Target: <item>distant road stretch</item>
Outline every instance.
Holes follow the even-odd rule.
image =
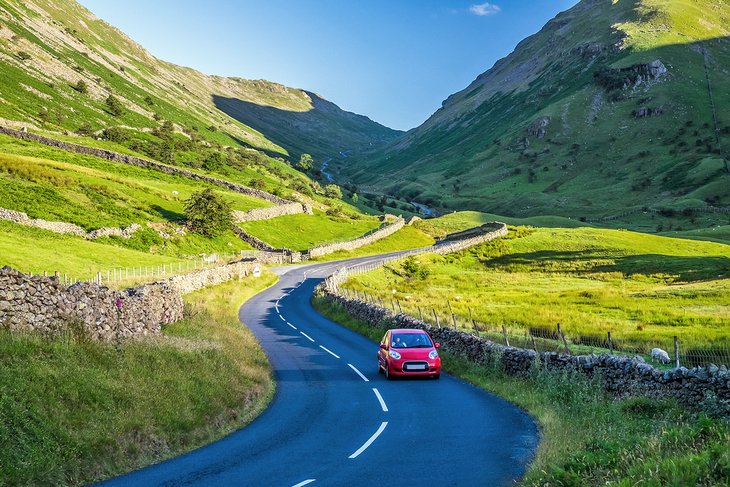
[[[537,446],[537,429],[531,417],[507,402],[443,373],[440,380],[387,380],[377,372],[377,344],[321,316],[309,304],[314,287],[343,261],[276,269],[282,280],[251,299],[241,309],[239,315],[255,334],[272,363],[277,385],[276,395],[268,409],[244,429],[190,453],[106,482],[110,486],[172,485],[321,486],[492,486],[509,485],[522,475]],[[376,261],[377,257],[353,259],[348,263]]]

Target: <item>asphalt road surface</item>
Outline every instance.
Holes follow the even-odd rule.
[[[239,317],[254,332],[271,361],[277,385],[275,397],[266,411],[245,428],[193,452],[106,482],[110,486],[174,485],[301,486],[436,486],[491,486],[510,485],[522,475],[537,446],[538,434],[534,421],[522,411],[503,400],[443,373],[440,380],[406,379],[387,381],[377,371],[377,344],[321,316],[309,305],[313,289],[339,262],[276,269],[281,276],[280,282],[249,300],[240,310]],[[352,259],[351,263],[377,260],[371,258]]]

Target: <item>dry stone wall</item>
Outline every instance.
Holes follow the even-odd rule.
[[[0,220],[4,220],[11,221],[26,226],[40,228],[61,234],[70,234],[89,239],[94,239],[106,236],[119,236],[125,238],[129,238],[142,227],[138,224],[134,223],[124,228],[101,228],[87,232],[81,226],[66,222],[49,221],[40,219],[30,219],[27,214],[22,212],[0,208]]]
[[[173,323],[183,317],[183,295],[212,285],[220,284],[234,278],[245,276],[252,272],[256,264],[249,262],[237,262],[228,265],[212,268],[154,283],[117,291],[95,283],[82,282],[69,286],[62,284],[57,277],[29,276],[9,267],[0,268],[0,325],[14,331],[33,331],[52,334],[70,330],[83,333],[96,340],[111,340],[160,334],[162,324]]]
[[[342,250],[353,250],[375,242],[393,234],[405,226],[405,221],[402,217],[398,217],[393,223],[381,227],[370,233],[349,241],[328,244],[317,246],[309,250],[308,254],[310,258],[318,257]]]
[[[255,208],[246,212],[235,210],[232,212],[233,220],[238,223],[276,218],[281,216],[297,214],[312,214],[312,208],[299,202],[290,202],[290,203],[264,208]]]
[[[643,358],[611,355],[590,355],[576,356],[552,352],[537,352],[533,350],[502,346],[487,339],[449,328],[437,328],[406,314],[396,314],[385,308],[372,304],[344,297],[323,286],[319,290],[329,300],[340,305],[353,317],[373,327],[390,328],[413,328],[424,329],[441,345],[443,350],[459,355],[475,363],[482,364],[498,363],[507,374],[518,376],[527,375],[535,365],[554,370],[567,370],[579,372],[591,376],[599,376],[605,390],[617,397],[633,396],[637,395],[660,399],[671,397],[683,404],[698,408],[710,400],[726,414],[730,414],[730,375],[726,366],[711,365],[707,367],[688,369],[684,367],[663,371],[645,362]]]

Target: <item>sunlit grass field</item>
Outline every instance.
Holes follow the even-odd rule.
[[[283,216],[267,220],[254,221],[241,224],[241,227],[249,233],[275,247],[303,251],[324,243],[336,242],[354,239],[380,226],[380,222],[374,217],[362,216],[356,219],[346,217],[330,216],[315,210],[315,215],[300,214]]]
[[[377,296],[387,304],[396,299],[404,309],[417,316],[419,307],[426,318],[433,321],[432,309],[436,310],[442,323],[452,324],[450,305],[460,326],[471,327],[472,319],[497,332],[503,325],[512,333],[525,333],[528,329],[555,330],[559,323],[564,333],[575,341],[603,342],[610,331],[616,340],[642,348],[657,346],[671,350],[673,337],[678,336],[682,347],[730,347],[730,246],[716,243],[669,238],[624,231],[589,228],[542,228],[512,227],[509,236],[453,255],[440,256],[431,254],[416,257],[417,266],[428,271],[426,278],[408,277],[401,262],[389,264],[385,268],[351,278],[343,287]]]

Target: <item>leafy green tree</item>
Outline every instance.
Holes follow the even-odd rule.
[[[225,199],[217,194],[212,189],[209,188],[192,194],[185,202],[185,211],[187,227],[193,232],[197,233],[210,238],[221,234],[230,228],[232,224],[232,215],[231,204]]]
[[[358,202],[359,198],[358,194],[357,193],[353,193],[352,196],[352,202],[356,204]]]
[[[110,94],[105,101],[105,103],[110,114],[117,117],[122,115],[124,111],[124,108],[120,100],[114,96]]]
[[[324,187],[324,195],[329,198],[334,198],[341,199],[342,197],[342,192],[341,190],[337,185],[333,184],[329,184]]]
[[[296,167],[298,170],[305,172],[311,171],[313,167],[314,162],[312,156],[306,153],[301,155]]]

